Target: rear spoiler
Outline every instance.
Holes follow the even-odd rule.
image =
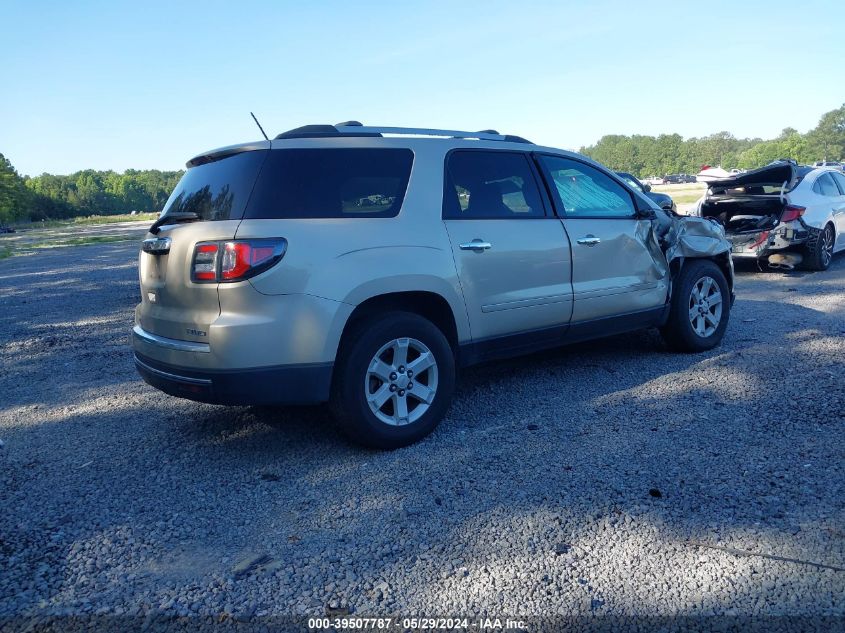
[[[186,162],[186,168],[190,168],[209,163],[241,153],[248,151],[263,150],[267,150],[271,149],[271,141],[254,141],[256,142],[245,143],[223,147],[198,155]]]

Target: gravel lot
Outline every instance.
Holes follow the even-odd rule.
[[[52,249],[0,262],[0,618],[54,614],[127,614],[145,618],[199,615],[236,621],[268,615],[333,613],[419,615],[447,614],[664,616],[709,614],[845,616],[845,256],[823,274],[739,272],[737,300],[723,347],[701,355],[671,355],[654,332],[643,332],[466,370],[453,407],[436,433],[419,445],[383,454],[352,447],[335,431],[324,409],[223,408],[171,398],[143,384],[134,372],[127,340],[138,295],[134,242]]]

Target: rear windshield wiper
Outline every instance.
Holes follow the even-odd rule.
[[[187,221],[199,220],[200,216],[194,212],[173,212],[175,213],[165,214],[158,218],[149,229],[149,232],[153,234],[158,234],[162,225],[169,223],[175,223]]]

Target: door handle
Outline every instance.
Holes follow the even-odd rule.
[[[577,239],[577,244],[584,245],[592,247],[600,243],[601,242],[600,238],[594,236],[590,234],[581,238]]]
[[[459,247],[462,250],[470,250],[477,253],[481,253],[487,250],[492,248],[492,244],[477,238],[469,242],[460,244]]]

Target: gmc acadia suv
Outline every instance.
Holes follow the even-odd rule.
[[[148,383],[171,395],[217,404],[260,405],[329,403],[344,431],[357,442],[385,449],[409,444],[429,434],[444,416],[453,393],[458,367],[641,328],[659,327],[671,348],[697,352],[717,346],[725,333],[733,297],[733,269],[729,245],[718,222],[667,213],[606,168],[578,154],[537,146],[519,137],[486,132],[367,127],[349,122],[336,125],[310,125],[280,134],[276,139],[221,148],[195,157],[142,244],[139,265],[142,302],[138,305],[132,339],[137,369]]]

